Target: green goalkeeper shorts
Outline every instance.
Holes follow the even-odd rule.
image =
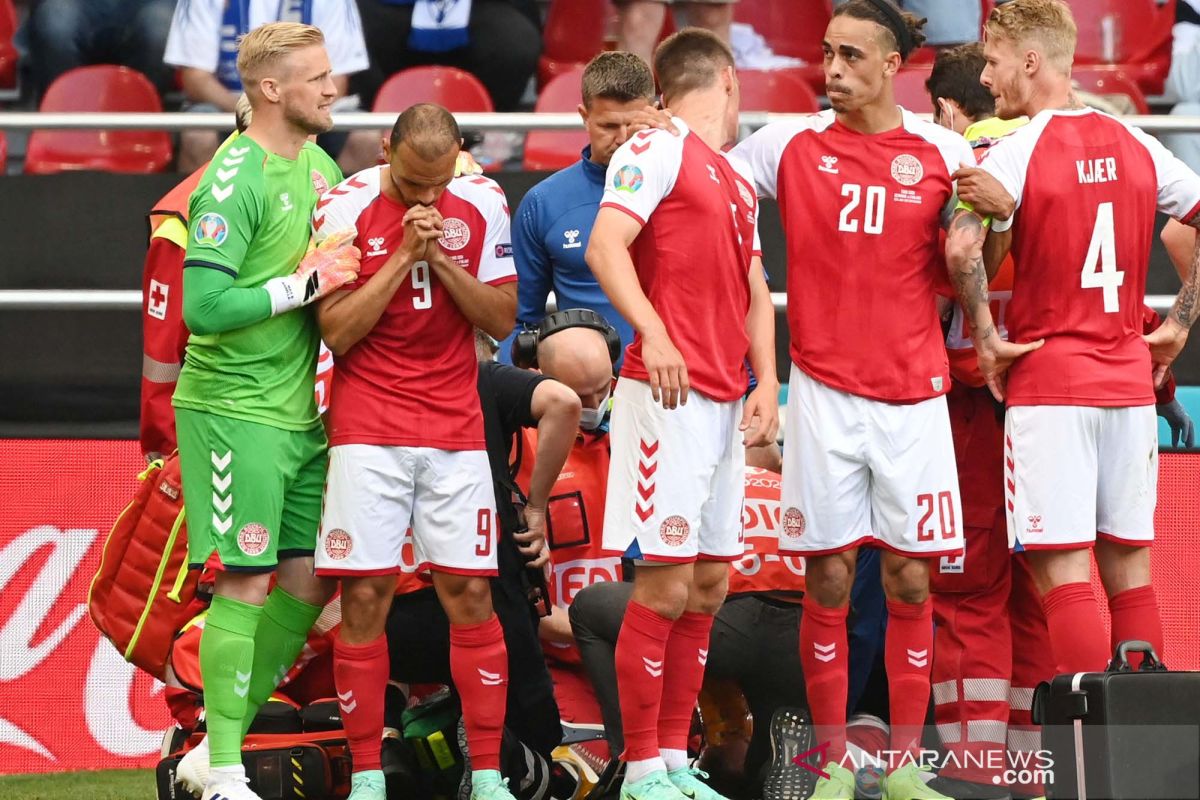
[[[320,517],[323,489],[327,467],[327,440],[322,426],[306,431],[288,431],[267,425],[186,409],[175,409],[188,533],[189,561],[193,568],[201,567],[216,550],[226,571],[270,572],[281,559],[313,556]]]

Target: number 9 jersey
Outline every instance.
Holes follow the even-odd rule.
[[[484,429],[476,386],[477,370],[473,328],[426,262],[417,262],[370,332],[336,361],[329,414],[330,445],[361,444],[425,447],[447,450],[484,450]],[[502,189],[492,179],[474,174],[453,179],[434,205],[443,217],[443,234],[436,244],[452,262],[485,284],[498,285],[517,280],[512,254],[508,205]],[[352,228],[363,257],[358,278],[343,288],[352,292],[366,283],[402,245],[406,208],[380,192],[382,167],[371,167],[351,177],[323,194],[312,217],[316,240]]]
[[[1200,210],[1200,178],[1155,139],[1113,117],[1091,109],[1042,111],[1026,125],[998,141],[981,159],[980,166],[1002,183],[1018,205],[1012,219],[995,225],[997,232],[1012,226],[1013,292],[1006,319],[1010,339],[1016,343],[1045,339],[1045,346],[1017,360],[1009,372],[1008,406],[1055,405],[1110,407],[1150,405],[1155,402],[1149,351],[1143,341],[1143,299],[1156,210],[1187,222]]]

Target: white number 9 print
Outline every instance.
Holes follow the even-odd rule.
[[[1099,204],[1091,239],[1081,272],[1081,288],[1088,289],[1098,288],[1103,290],[1104,313],[1115,313],[1119,311],[1119,296],[1118,289],[1123,283],[1124,271],[1118,269],[1116,264],[1113,202],[1104,202]]]
[[[427,261],[418,261],[413,264],[411,272],[413,289],[420,293],[412,299],[414,308],[423,310],[431,307],[431,282],[430,267]]]

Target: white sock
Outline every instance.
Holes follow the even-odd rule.
[[[627,762],[624,782],[627,784],[632,784],[639,781],[655,772],[661,771],[666,772],[666,767],[661,756],[649,759]]]
[[[660,753],[667,770],[669,772],[688,767],[687,750],[665,749],[660,749]]]
[[[216,767],[211,768],[208,779],[208,785],[213,786],[232,781],[245,780],[246,776],[244,765],[240,764],[236,765]]]

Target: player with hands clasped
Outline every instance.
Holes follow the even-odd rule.
[[[993,389],[1008,402],[1005,423],[1005,486],[1009,544],[1025,550],[1042,598],[1058,673],[1103,670],[1115,643],[1129,638],[1149,641],[1162,655],[1162,629],[1150,573],[1158,457],[1154,390],[1181,349],[1200,308],[1200,248],[1194,247],[1176,303],[1162,325],[1144,336],[1143,299],[1156,210],[1196,227],[1200,210],[1200,178],[1155,139],[1109,115],[1084,107],[1072,90],[1070,78],[1077,30],[1068,5],[1057,0],[1014,0],[993,10],[988,20],[982,83],[992,91],[999,117],[1029,116],[1029,123],[995,143],[980,164],[1015,200],[1015,213],[986,227],[979,215],[967,210],[957,212],[946,247],[950,275],[971,326],[981,368]],[[1014,283],[1005,323],[1014,345],[994,334],[982,249],[985,235],[1014,254]],[[1108,641],[1089,579],[1093,551],[1108,598],[1113,623]]]
[[[708,31],[687,28],[661,43],[654,64],[665,101],[674,109],[674,130],[648,129],[637,133],[616,151],[608,166],[605,190],[585,257],[606,295],[635,330],[613,398],[610,466],[603,536],[604,549],[637,559],[633,594],[616,645],[616,666],[628,767],[621,795],[628,800],[677,800],[684,795],[703,800],[720,797],[687,768],[687,745],[691,716],[702,681],[713,617],[727,593],[729,562],[741,557],[745,447],[774,440],[778,425],[773,310],[757,242],[757,200],[744,166],[720,152],[737,135],[739,90],[731,51]],[[758,377],[758,387],[742,402],[748,384],[747,357]]]
[[[471,771],[466,777],[475,800],[512,800],[499,772],[499,751],[506,704],[508,661],[502,630],[493,609],[488,577],[497,574],[497,527],[494,491],[478,394],[475,327],[499,339],[513,328],[517,292],[506,199],[496,182],[478,175],[454,177],[462,139],[453,116],[441,106],[420,103],[401,113],[385,146],[388,164],[361,171],[323,195],[312,218],[318,241],[327,233],[351,229],[364,258],[359,278],[321,301],[317,314],[322,336],[337,358],[329,417],[331,459],[316,564],[316,574],[341,578],[343,622],[334,647],[334,676],[353,761],[352,800],[384,800],[385,790],[380,760],[384,692],[390,671],[385,623],[401,568],[406,529],[411,525],[414,561],[432,572],[434,588],[450,622],[450,667],[462,704]]]

